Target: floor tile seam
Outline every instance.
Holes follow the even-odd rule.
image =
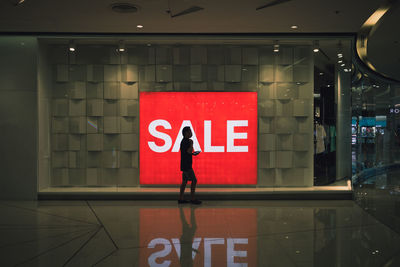
[[[99,217],[96,213],[93,208],[90,204],[89,201],[85,200],[86,204],[89,208],[97,220],[98,222],[104,230],[106,234],[113,244],[116,249],[120,249],[119,248],[115,241],[112,237],[110,233],[109,233],[107,229]]]
[[[93,266],[95,266],[99,264],[111,256],[119,250],[120,249],[116,249],[116,247],[113,251],[106,255],[102,258],[98,260],[98,261],[93,264]]]
[[[53,214],[41,211],[28,208],[21,207],[12,205],[5,204],[1,204],[5,206],[14,208],[29,211],[35,213],[46,214],[44,215],[53,216],[58,218],[62,218],[68,220],[69,220],[86,224],[93,225],[97,225],[97,224],[82,220],[77,219],[64,216]]]
[[[14,265],[15,266],[19,266],[27,263],[48,253],[52,251],[62,247],[73,241],[82,237],[92,232],[94,230],[92,230],[77,236],[71,239],[56,246],[52,247],[51,248],[44,251],[34,256],[29,259],[25,260],[24,261]]]
[[[55,235],[51,235],[41,238],[28,240],[14,243],[5,245],[1,245],[0,248],[0,249],[6,247],[11,247],[16,245],[25,244],[37,241],[54,238],[57,237],[63,236],[71,234],[73,234],[85,231],[87,232],[88,229],[81,229],[77,231],[68,232],[60,234]]]
[[[400,231],[394,229],[396,228],[394,227],[385,221],[381,220],[380,221],[377,217],[370,213],[364,210],[362,210],[366,213],[376,221],[377,221],[377,224],[381,224],[388,228],[389,229],[396,234],[400,236]],[[361,206],[360,208],[362,209]]]
[[[98,228],[80,247],[66,260],[62,266],[66,266],[82,249],[99,233],[101,229],[103,229],[102,227],[98,227]]]

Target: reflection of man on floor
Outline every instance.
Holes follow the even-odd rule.
[[[193,266],[193,260],[198,252],[198,250],[193,248],[192,244],[193,245],[198,248],[198,244],[196,242],[200,242],[195,240],[196,245],[193,241],[197,226],[195,216],[195,208],[191,207],[190,210],[190,226],[187,222],[182,207],[180,207],[180,217],[182,225],[182,234],[180,240],[181,251],[180,256],[180,263],[181,267],[188,267]]]

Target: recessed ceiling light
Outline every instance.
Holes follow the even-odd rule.
[[[139,24],[135,27],[142,29],[141,28],[145,27],[143,25]]]
[[[325,74],[322,72],[319,73],[320,77],[321,76]]]
[[[118,51],[120,52],[124,52],[125,50],[125,45],[124,41],[121,40],[119,43]]]
[[[138,11],[139,9],[139,7],[135,5],[128,3],[115,3],[111,5],[111,9],[115,12],[122,13],[134,13]]]
[[[298,26],[297,25],[293,25],[292,24],[291,29],[298,29]]]
[[[339,53],[337,54],[338,58],[342,58],[343,56],[343,54],[341,53]]]
[[[315,53],[319,52],[319,41],[317,40],[316,39],[313,43],[313,52]]]
[[[346,64],[342,63],[341,66],[344,67],[345,65]]]
[[[340,64],[344,62],[342,60],[338,60],[339,65]]]
[[[69,44],[69,51],[74,52],[76,50],[76,46],[74,41],[72,39]]]

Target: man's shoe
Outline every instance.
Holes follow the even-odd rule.
[[[185,204],[190,202],[187,200],[178,200],[178,204]]]
[[[197,199],[194,200],[189,201],[192,203],[190,204],[199,205],[203,202]]]

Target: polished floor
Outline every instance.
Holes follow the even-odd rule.
[[[354,201],[341,201],[205,201],[201,206],[179,205],[174,201],[52,201],[20,202],[0,201],[0,266],[219,266],[325,266],[400,266],[400,236],[359,207]]]

